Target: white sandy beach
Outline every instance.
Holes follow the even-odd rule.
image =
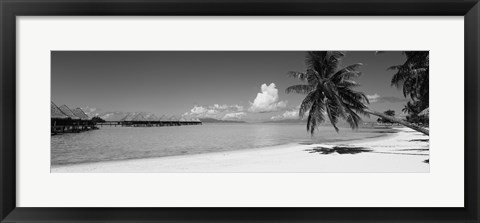
[[[429,172],[429,164],[423,161],[429,159],[429,147],[428,136],[406,128],[397,128],[398,132],[384,137],[353,141],[333,143],[307,145],[293,144],[264,148],[200,154],[154,158],[79,164],[64,166],[52,166],[51,173],[88,173],[92,172],[109,173],[133,173],[156,172],[184,172],[188,173],[197,172],[321,172]],[[332,152],[332,148],[337,149]]]

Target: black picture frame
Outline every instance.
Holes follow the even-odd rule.
[[[369,222],[479,222],[479,147],[478,140],[479,76],[480,6],[478,0],[302,0],[172,0],[100,0],[96,1],[88,0],[0,0],[1,20],[1,47],[0,112],[1,116],[0,123],[0,182],[0,222],[213,222],[224,221],[247,222]],[[16,47],[16,16],[91,16],[95,15],[108,16],[141,16],[181,15],[248,16],[256,15],[303,16],[368,16],[464,16],[465,58],[465,208],[459,208],[28,208],[16,207]]]

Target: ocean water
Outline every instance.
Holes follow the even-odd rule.
[[[61,165],[118,160],[159,157],[214,152],[266,147],[294,143],[302,143],[306,144],[359,139],[378,137],[392,132],[392,130],[385,129],[361,128],[354,130],[347,128],[341,128],[339,134],[330,126],[320,127],[313,137],[306,130],[305,124],[205,124],[194,126],[159,127],[102,127],[98,130],[51,136],[51,162],[52,166]]]

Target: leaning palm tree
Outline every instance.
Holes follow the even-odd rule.
[[[327,117],[337,132],[339,131],[337,124],[340,118],[344,119],[352,129],[358,128],[358,125],[361,120],[360,114],[367,116],[370,114],[383,118],[392,122],[401,124],[428,135],[428,130],[415,125],[382,113],[370,110],[367,106],[369,102],[364,93],[353,90],[353,88],[360,85],[352,79],[362,75],[358,68],[363,65],[360,63],[349,65],[340,69],[340,61],[346,54],[339,51],[312,51],[307,53],[305,62],[306,66],[305,72],[296,72],[292,71],[287,74],[293,77],[299,79],[305,83],[291,86],[286,89],[286,93],[297,93],[306,95],[300,106],[299,115],[301,119],[308,114],[307,121],[307,129],[312,135],[319,124],[325,121]]]

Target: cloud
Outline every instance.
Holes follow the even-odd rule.
[[[214,115],[219,113],[219,111],[212,109],[208,109],[206,113],[210,115]]]
[[[298,110],[294,111],[286,111],[282,114],[281,115],[273,116],[272,115],[271,120],[278,120],[295,119],[299,119],[299,114]]]
[[[371,102],[369,103],[386,103],[384,102],[391,103],[406,102],[409,100],[405,98],[391,97],[393,96],[383,97],[377,94],[372,94],[374,95],[366,95],[367,99]]]
[[[190,113],[193,114],[201,114],[206,112],[207,110],[207,109],[201,106],[196,106],[196,105],[191,109]]]
[[[285,111],[283,114],[283,118],[286,119],[297,119],[299,118],[299,114],[298,110],[296,111]]]
[[[229,105],[223,104],[224,105],[215,104],[210,108],[214,108],[218,110],[228,110],[235,109],[239,111],[243,111],[243,106],[237,105],[238,104],[233,105]]]
[[[237,105],[239,104],[232,105],[222,104],[224,105],[215,104],[212,106],[208,106],[209,109],[221,112],[228,111],[243,111],[243,106]]]
[[[367,99],[372,103],[377,102],[380,97],[380,95],[376,94],[372,95],[366,95]]]
[[[236,116],[233,115],[234,114],[242,112],[244,110],[243,106],[237,105],[239,104],[232,105],[222,104],[224,105],[217,104],[213,104],[215,105],[207,106],[203,106],[195,105],[189,112],[185,112],[182,116],[182,117],[189,118],[209,118],[222,119],[226,117],[229,118],[240,118],[244,116],[244,115],[237,114]],[[232,115],[227,116],[227,114],[231,113]]]
[[[299,111],[300,105],[292,109],[284,112],[284,113],[279,115],[273,116],[269,119],[274,120],[284,120],[288,119],[292,120],[295,119],[299,119]]]
[[[238,110],[236,111],[243,111],[243,106],[237,105],[233,105],[229,108],[234,108]]]
[[[279,101],[278,92],[278,90],[273,82],[269,85],[263,84],[261,86],[261,93],[258,93],[251,106],[249,109],[250,112],[256,112],[263,113],[277,111],[281,108],[285,108],[288,102],[284,101]]]
[[[245,115],[246,117],[246,113],[244,112],[239,112],[235,113],[229,113],[225,114],[223,118],[221,119],[224,120],[237,120],[242,119]]]

